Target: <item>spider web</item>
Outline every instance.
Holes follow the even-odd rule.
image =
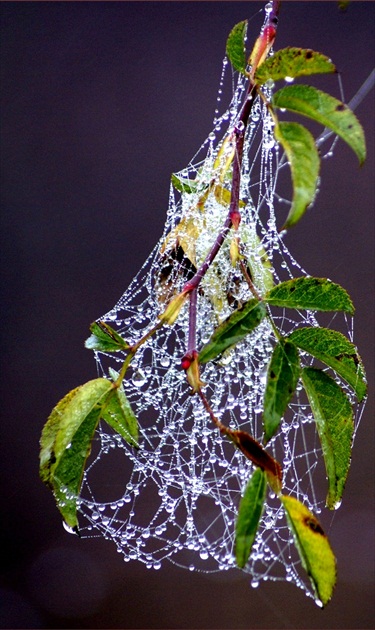
[[[198,396],[192,396],[181,364],[188,342],[188,309],[185,305],[174,326],[163,326],[140,347],[132,362],[124,384],[126,394],[139,422],[140,448],[135,450],[104,424],[99,427],[89,462],[84,475],[79,505],[82,521],[80,529],[82,537],[100,535],[114,542],[125,561],[138,560],[148,568],[159,569],[166,560],[193,571],[209,572],[236,569],[233,551],[235,522],[241,496],[254,467],[213,425]],[[153,328],[171,296],[179,292],[206,256],[226,218],[228,205],[211,191],[202,208],[196,208],[202,192],[218,175],[217,158],[225,137],[237,126],[245,91],[245,77],[231,75],[225,58],[219,92],[218,109],[226,79],[231,93],[230,106],[221,113],[216,109],[213,130],[189,164],[177,177],[198,181],[196,192],[177,192],[171,185],[168,211],[163,235],[137,275],[113,309],[99,319],[109,323],[132,345]],[[287,163],[273,137],[271,120],[264,105],[258,100],[254,104],[245,136],[240,198],[244,200],[238,232],[249,271],[260,294],[265,294],[271,280],[275,283],[306,274],[288,250],[278,230],[291,204],[276,190]],[[266,370],[275,341],[269,322],[265,320],[233,350],[201,367],[205,394],[217,417],[230,428],[246,431],[262,442],[262,403],[266,380]],[[326,480],[320,445],[312,415],[303,391],[298,387],[277,434],[267,445],[267,450],[283,465],[283,493],[297,497],[324,522]],[[255,588],[263,580],[288,580],[315,598],[311,585],[302,567],[279,500],[271,491],[267,498],[265,509],[249,560],[243,570],[251,576],[251,583]],[[242,274],[231,264],[229,252],[231,240],[230,234],[201,284],[198,294],[197,347],[207,342],[218,323],[252,296]],[[285,335],[302,325],[318,326],[315,313],[279,310],[273,314],[275,323]],[[95,353],[99,372],[107,377],[109,368],[120,370],[125,355]],[[340,315],[328,320],[325,314],[325,327],[335,318],[334,326],[352,337],[352,319]],[[363,408],[356,406],[356,428]],[[332,140],[325,154],[330,156],[336,140]],[[353,405],[352,392],[341,383]],[[176,242],[176,226],[180,226],[178,246]],[[194,239],[194,255],[187,252]],[[319,141],[321,145],[330,134],[323,134]],[[302,356],[302,363],[307,365],[310,358]],[[273,86],[267,86],[269,97]]]

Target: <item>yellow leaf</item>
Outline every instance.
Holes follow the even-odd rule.
[[[222,205],[224,205],[229,206],[231,201],[231,191],[218,184],[214,188],[214,193],[216,201]],[[239,200],[239,207],[245,207],[245,202],[241,200]]]
[[[324,532],[318,520],[308,509],[305,505],[293,497],[289,496],[282,496],[281,499],[286,512],[287,519],[294,538],[295,543],[301,559],[302,564],[309,576],[317,597],[317,604],[324,606],[330,601],[336,581],[336,560],[327,537]]]
[[[197,215],[193,216],[190,214],[182,219],[178,225],[174,228],[171,231],[167,236],[161,248],[160,253],[162,254],[169,249],[180,245],[184,251],[187,258],[196,266],[196,240],[199,235],[201,227]]]

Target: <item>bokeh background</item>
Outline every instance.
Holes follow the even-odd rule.
[[[1,628],[373,628],[374,608],[373,571],[374,424],[373,420],[374,240],[374,96],[371,92],[356,111],[366,130],[369,152],[367,163],[360,170],[353,153],[339,141],[334,159],[324,162],[319,199],[298,227],[290,231],[286,241],[295,258],[313,275],[327,276],[346,287],[356,304],[355,339],[367,366],[371,395],[358,433],[343,505],[333,516],[329,534],[338,559],[339,580],[333,600],[323,612],[291,584],[264,583],[255,591],[242,573],[207,576],[166,565],[159,571],[149,571],[140,563],[124,563],[113,544],[101,539],[81,540],[64,532],[53,498],[38,479],[38,443],[40,431],[53,406],[68,390],[96,376],[93,355],[82,347],[90,323],[114,305],[158,239],[165,221],[170,173],[184,167],[211,130],[227,33],[235,23],[250,16],[249,37],[256,36],[263,17],[256,14],[263,2],[1,2],[1,166],[2,255],[1,365],[2,369],[1,490],[2,532],[0,610]],[[282,4],[277,49],[289,45],[310,47],[330,55],[340,69],[347,101],[355,94],[374,66],[374,2],[352,2],[343,14],[335,2],[286,2]],[[336,77],[324,87],[339,95]]]

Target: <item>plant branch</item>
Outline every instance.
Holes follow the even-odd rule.
[[[269,51],[275,39],[278,20],[278,15],[280,7],[280,0],[273,0],[272,5],[272,9],[269,14],[268,19],[258,39],[254,48],[256,51],[254,62],[249,80],[249,84],[245,100],[237,123],[234,130],[235,140],[235,155],[233,167],[230,208],[226,220],[211,249],[201,266],[197,271],[193,278],[186,283],[183,290],[184,293],[190,292],[197,288],[220,250],[232,226],[237,230],[241,219],[239,209],[239,198],[241,175],[243,148],[245,133],[249,118],[257,92],[255,83],[253,79],[256,69],[262,62]]]
[[[187,351],[182,360],[182,366],[187,372],[188,380],[193,387],[193,391],[198,391],[202,397],[201,390],[197,389],[200,381],[196,347],[197,288],[219,252],[229,232],[233,227],[237,232],[241,219],[239,208],[239,203],[243,150],[246,129],[257,92],[257,87],[254,81],[254,75],[257,68],[266,57],[275,39],[280,1],[274,0],[266,23],[257,40],[250,58],[252,65],[246,97],[233,132],[235,139],[235,153],[233,161],[231,196],[229,211],[223,226],[206,258],[191,280],[186,283],[183,289],[182,294],[190,294],[189,319],[189,334]],[[259,299],[259,295],[247,273],[245,265],[241,264],[242,270],[253,294]],[[194,365],[194,378],[190,377]],[[213,420],[213,414],[209,412]]]

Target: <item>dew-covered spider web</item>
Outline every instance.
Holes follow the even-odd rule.
[[[173,326],[164,325],[142,345],[132,361],[123,386],[140,425],[139,449],[135,449],[103,423],[99,428],[84,477],[79,503],[81,536],[101,535],[114,542],[125,561],[138,560],[151,569],[158,569],[167,561],[198,572],[237,570],[233,553],[235,521],[241,496],[254,466],[213,424],[198,395],[192,395],[180,362],[187,350],[189,318],[187,303]],[[237,126],[245,92],[246,78],[233,73],[225,58],[213,130],[189,164],[178,176],[180,192],[171,185],[164,232],[150,255],[112,311],[97,319],[108,323],[132,345],[154,327],[169,300],[180,291],[205,258],[227,216],[231,171],[221,167],[235,146],[231,140],[223,142]],[[272,121],[262,101],[256,100],[245,134],[240,193],[241,222],[239,228],[242,258],[260,295],[278,282],[307,274],[288,250],[279,231],[291,205],[284,192],[278,192],[285,171],[289,177],[287,161],[273,138]],[[262,443],[262,402],[266,380],[266,370],[276,338],[268,320],[264,320],[251,334],[221,357],[202,366],[201,377],[205,384],[204,392],[216,416],[229,428],[245,430]],[[324,522],[326,480],[320,445],[311,411],[301,388],[298,388],[278,431],[266,448],[283,466],[283,493],[297,497]],[[315,597],[298,555],[279,499],[270,492],[250,558],[244,569],[255,588],[263,580],[288,580]],[[230,256],[231,233],[200,285],[198,293],[197,340],[198,351],[225,317],[253,296],[238,266],[233,267]],[[274,309],[274,322],[285,335],[301,325],[319,325],[315,313]],[[108,376],[109,367],[119,371],[126,355],[120,353],[96,353],[99,373]],[[333,325],[352,338],[352,320],[338,314]],[[322,155],[331,155],[335,140],[325,141],[324,133],[319,141]],[[221,108],[226,92],[230,93],[228,108]],[[319,317],[319,324],[329,327],[331,320]],[[360,420],[361,408],[356,406],[356,428]],[[340,382],[354,405],[352,392]],[[265,88],[270,98],[272,85]]]

